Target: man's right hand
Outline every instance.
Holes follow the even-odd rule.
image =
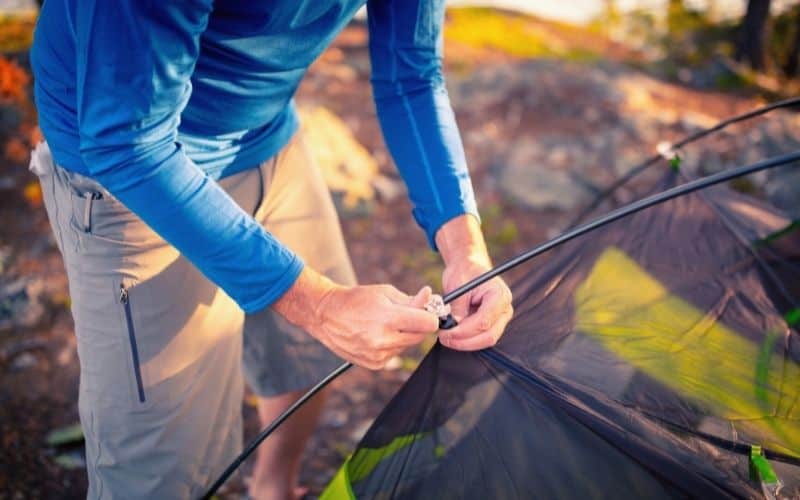
[[[346,287],[335,284],[307,266],[293,285],[272,307],[288,320],[304,329],[341,357],[357,365],[375,370],[383,368],[388,360],[410,346],[418,344],[429,334],[438,331],[438,318],[423,309],[432,294],[430,287],[425,287],[412,298],[389,285],[377,285]]]

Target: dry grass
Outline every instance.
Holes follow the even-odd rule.
[[[33,33],[37,15],[36,11],[25,11],[17,13],[0,13],[0,52],[5,53],[12,53],[25,51],[31,46],[33,38]]]

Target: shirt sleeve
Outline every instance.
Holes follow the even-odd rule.
[[[303,267],[302,261],[266,231],[212,180],[186,156],[177,140],[177,129],[181,113],[191,93],[190,79],[199,51],[199,36],[205,29],[212,2],[165,0],[86,0],[76,11],[75,21],[77,62],[78,115],[81,155],[91,175],[134,213],[198,267],[208,278],[220,286],[247,312],[256,311],[274,302],[293,284]]]
[[[442,28],[444,16],[444,0],[368,0],[369,43],[372,73],[371,79],[378,118],[388,147],[409,190],[415,220],[425,230],[431,247],[435,249],[435,233],[444,223],[459,215],[467,213],[479,217],[460,136],[444,83],[442,71]]]

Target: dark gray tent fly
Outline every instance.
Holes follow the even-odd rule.
[[[644,170],[665,160],[669,167],[650,196],[584,224],[517,257],[445,296],[447,303],[481,282],[550,250],[550,257],[511,285],[515,298],[515,316],[497,347],[475,353],[455,352],[437,344],[374,423],[323,493],[322,499],[454,498],[800,498],[800,224],[766,204],[730,190],[720,182],[768,168],[800,165],[800,151],[690,182],[677,149],[727,126],[779,108],[800,105],[797,97],[739,115],[676,143],[666,156],[651,157],[605,191],[603,198]],[[209,489],[204,498],[209,498],[251,452],[300,406],[351,366],[347,362],[329,375],[262,431]],[[582,216],[597,210],[598,200]]]

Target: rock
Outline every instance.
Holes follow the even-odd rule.
[[[0,276],[5,274],[7,266],[10,261],[12,254],[12,250],[10,246],[2,246],[0,249]]]
[[[764,185],[764,189],[768,198],[774,205],[783,210],[793,219],[800,219],[800,168],[795,167],[793,168],[778,168],[769,173],[768,179]]]
[[[534,165],[525,168],[518,165],[507,169],[502,180],[502,186],[510,196],[529,207],[535,209],[546,209],[553,208],[561,210],[571,210],[584,205],[591,201],[591,193],[577,183],[566,171],[552,170],[546,166]]]
[[[360,404],[365,402],[369,397],[368,391],[361,386],[357,386],[352,388],[348,392],[348,398],[352,404]]]
[[[522,143],[514,147],[501,172],[499,185],[503,192],[529,208],[536,209],[548,209],[571,210],[584,205],[593,199],[593,193],[569,171],[574,156],[566,150],[550,149],[537,143]]]
[[[44,282],[40,279],[29,279],[23,278],[10,282],[0,282],[0,331],[9,330],[16,327],[33,327],[44,317],[45,309],[41,301],[41,297],[44,291]]]
[[[343,82],[352,82],[358,79],[358,71],[350,65],[340,64],[322,63],[315,68],[317,74],[324,75]]]
[[[19,355],[15,357],[10,366],[12,370],[16,371],[20,371],[25,370],[36,365],[37,361],[36,357],[32,354],[28,352],[24,352]]]
[[[347,423],[348,417],[347,412],[343,410],[337,409],[331,409],[324,414],[323,423],[327,426],[335,428],[340,428]]]
[[[387,176],[381,175],[377,175],[373,180],[372,184],[379,198],[384,201],[390,202],[406,194],[406,185],[400,180],[393,179]]]
[[[364,420],[356,424],[349,437],[356,442],[360,441],[372,425],[372,420]]]
[[[325,107],[314,108],[301,108],[300,112],[305,139],[321,170],[329,188],[341,203],[340,208],[346,211],[355,211],[358,215],[369,211],[369,204],[375,199],[375,189],[373,184],[379,175],[378,165],[366,149],[359,143],[346,123]]]

